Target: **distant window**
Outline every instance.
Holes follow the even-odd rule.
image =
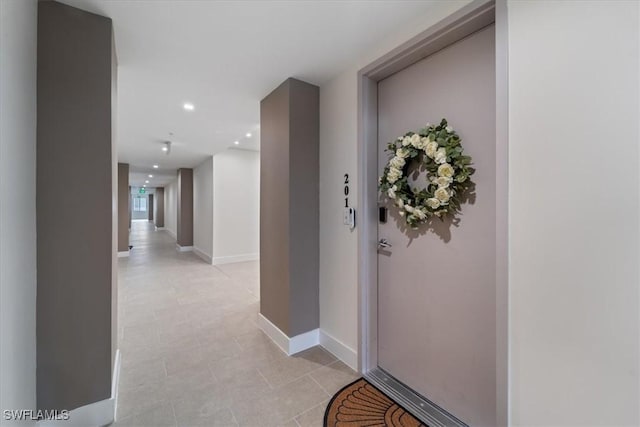
[[[147,201],[146,197],[136,196],[135,198],[134,196],[133,210],[135,211],[142,212],[146,212],[147,210]]]

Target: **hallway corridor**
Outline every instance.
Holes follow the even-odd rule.
[[[130,240],[133,247],[129,257],[119,259],[118,310],[118,341],[122,360],[115,426],[321,426],[325,407],[329,399],[338,389],[357,378],[356,373],[322,348],[316,347],[288,358],[255,324],[259,307],[259,274],[258,261],[214,266],[207,264],[191,252],[181,253],[176,251],[174,239],[165,231],[155,231],[152,222],[133,220]]]

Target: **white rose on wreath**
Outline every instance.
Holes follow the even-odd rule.
[[[399,137],[393,142],[388,144],[387,150],[392,155],[381,176],[379,187],[383,195],[392,200],[399,209],[399,214],[412,229],[428,221],[432,216],[443,217],[457,214],[460,209],[460,196],[473,185],[469,177],[475,172],[471,157],[463,154],[460,137],[443,118],[439,125],[428,125],[417,133],[411,132]],[[420,190],[410,188],[407,178],[407,171],[413,162],[420,162],[427,169],[426,187]]]

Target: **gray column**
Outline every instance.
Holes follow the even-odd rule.
[[[118,223],[118,253],[129,252],[129,204],[130,200],[129,185],[129,164],[122,163],[118,163]]]
[[[193,245],[193,169],[187,168],[180,168],[178,171],[177,217],[177,243],[180,250],[192,249]]]
[[[148,212],[148,220],[153,222],[154,218],[154,208],[155,210],[154,203],[154,194],[148,194],[148,204],[147,208]]]
[[[112,103],[115,85],[112,24],[110,19],[55,2],[44,1],[38,4],[37,120],[37,402],[40,409],[71,409],[110,398],[114,336],[115,282],[114,266],[117,247],[112,203],[116,195],[116,162],[112,149]]]
[[[296,79],[288,79],[261,102],[261,139],[260,251],[261,313],[288,336],[292,337],[317,328],[319,324],[318,280],[319,244],[319,88]]]
[[[159,228],[164,228],[164,188],[159,186],[156,190],[154,201],[154,218],[155,226]]]

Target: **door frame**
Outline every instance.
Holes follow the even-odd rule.
[[[506,0],[475,0],[363,68],[358,73],[358,177],[361,185],[357,200],[361,211],[359,223],[358,248],[358,368],[363,375],[377,368],[377,281],[378,168],[377,155],[377,82],[411,65],[495,22],[496,74],[496,346],[496,393],[498,425],[509,425],[508,388],[508,250],[508,72],[507,9]]]

